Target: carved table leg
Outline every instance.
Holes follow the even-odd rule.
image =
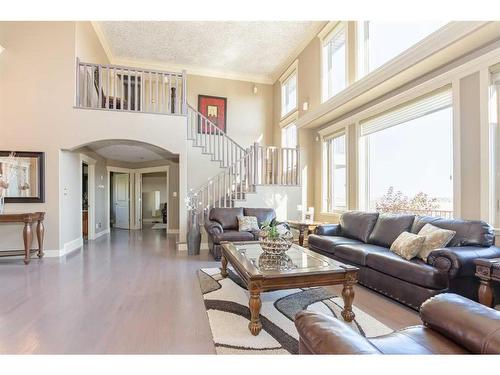
[[[223,253],[221,256],[221,276],[225,278],[228,276],[227,267],[228,262]]]
[[[304,236],[305,228],[302,226],[300,226],[299,229],[299,245],[302,246],[303,246],[304,240]]]
[[[480,279],[480,284],[478,292],[478,298],[480,303],[484,305],[489,307],[493,307],[493,291],[491,285],[491,281],[487,280]]]
[[[23,236],[25,255],[24,262],[25,264],[29,264],[30,260],[32,239],[32,235],[31,222],[25,222],[24,228],[23,231]]]
[[[39,249],[37,254],[39,258],[42,258],[44,255],[43,249],[44,233],[44,228],[43,221],[41,220],[39,220],[37,224],[36,232],[37,236],[38,246]]]
[[[251,319],[248,326],[250,331],[252,335],[257,336],[260,332],[262,328],[262,324],[260,320],[260,312],[262,304],[260,297],[260,288],[254,285],[250,285],[249,288],[250,293],[249,306]]]
[[[344,303],[344,308],[341,313],[341,314],[343,318],[346,322],[350,322],[355,318],[355,314],[352,310],[352,304],[354,297],[355,293],[354,292],[353,283],[350,281],[346,281],[343,286],[342,295]]]

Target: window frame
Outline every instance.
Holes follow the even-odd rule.
[[[455,92],[454,85],[448,84],[421,94],[408,100],[400,102],[396,105],[389,107],[389,109],[383,110],[369,116],[365,116],[357,121],[358,161],[357,183],[358,191],[358,207],[363,210],[372,210],[369,206],[370,198],[370,162],[369,158],[370,152],[370,135],[379,132],[377,131],[363,136],[362,123],[369,119],[383,116],[388,113],[395,112],[399,110],[403,110],[413,103],[418,103],[426,98],[439,94],[440,91],[449,91],[451,98],[451,105],[440,109],[451,108],[452,113],[451,122],[451,142],[453,142],[451,159],[452,163],[451,172],[453,180],[452,187],[452,196],[451,200],[452,206],[451,213],[453,217],[460,217],[460,194],[457,190],[457,184],[460,180],[460,176],[456,172],[461,166],[455,143],[457,128],[458,124],[456,123],[455,112],[457,108],[455,100]],[[393,126],[399,126],[415,119],[410,119]],[[416,118],[419,118],[426,116],[435,112],[431,112]],[[390,127],[380,130],[382,131]]]
[[[342,92],[350,86],[349,77],[349,68],[350,70],[349,61],[349,30],[347,21],[337,21],[335,22],[329,22],[321,31],[318,35],[320,42],[320,52],[321,88],[320,86],[321,94],[321,103],[325,102]],[[328,90],[328,85],[327,81],[328,77],[326,63],[325,48],[328,43],[342,31],[344,31],[345,38],[344,42],[345,48],[345,59],[344,63],[345,77],[345,87],[339,91],[329,95]]]
[[[298,110],[299,103],[299,89],[298,60],[295,60],[286,70],[282,75],[279,80],[280,84],[280,94],[281,98],[280,103],[280,118],[281,120],[285,119],[292,114]],[[285,104],[284,87],[295,75],[296,82],[295,99],[295,107],[291,109],[284,113],[285,108]]]
[[[343,213],[349,209],[349,192],[350,188],[349,179],[350,162],[349,157],[349,127],[345,126],[331,134],[321,138],[322,143],[321,147],[322,153],[322,179],[321,184],[322,192],[321,209],[322,213],[330,214]],[[333,159],[333,140],[344,136],[345,158],[345,207],[335,207],[333,202],[334,202],[335,191],[332,182],[332,165],[331,163]]]

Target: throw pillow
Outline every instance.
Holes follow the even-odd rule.
[[[237,229],[240,231],[244,231],[248,232],[257,231],[259,230],[259,226],[258,224],[257,217],[253,216],[237,216],[239,228]]]
[[[391,251],[407,260],[414,258],[420,251],[423,244],[425,240],[425,237],[411,233],[405,231],[401,233],[391,245],[390,250]]]
[[[434,250],[445,247],[452,239],[457,232],[450,230],[442,229],[431,224],[427,223],[418,233],[418,235],[423,236],[425,240],[419,253],[417,256],[427,262],[427,258],[430,253]]]

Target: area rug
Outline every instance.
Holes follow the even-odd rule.
[[[167,228],[167,224],[161,223],[157,223],[153,225],[152,229],[165,229]]]
[[[249,294],[240,279],[232,270],[228,269],[229,275],[226,279],[221,277],[219,268],[205,268],[198,271],[198,276],[217,354],[298,354],[298,335],[293,321],[296,313],[301,310],[310,310],[319,312],[342,319],[340,314],[343,307],[343,301],[341,297],[323,288],[292,289],[266,292],[261,294],[262,305],[261,312],[262,330],[258,336],[252,336],[248,329],[248,324],[250,317],[248,306]],[[356,318],[350,325],[354,330],[367,337],[372,337],[392,333],[391,329],[353,305]]]

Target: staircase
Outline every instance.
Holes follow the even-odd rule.
[[[194,147],[201,148],[203,153],[210,155],[212,161],[219,163],[224,170],[210,179],[204,184],[191,192],[192,197],[198,207],[204,212],[213,207],[235,207],[235,201],[244,200],[247,193],[255,193],[257,185],[300,186],[299,161],[299,148],[280,148],[272,146],[262,146],[258,143],[254,143],[251,147],[244,148],[232,139],[207,118],[192,107],[187,105],[187,137]]]
[[[197,206],[204,212],[213,207],[235,207],[235,202],[245,200],[246,194],[254,193],[258,185],[300,186],[299,161],[299,148],[283,148],[271,146],[262,146],[256,143],[247,148],[242,147],[206,117],[188,104],[186,100],[187,88],[187,72],[172,72],[113,65],[106,65],[82,62],[76,59],[76,85],[75,106],[81,108],[123,112],[150,113],[165,115],[178,115],[187,117],[187,139],[192,142],[193,147],[201,148],[203,153],[209,155],[212,161],[218,163],[223,170],[211,178],[204,184],[191,192]]]

